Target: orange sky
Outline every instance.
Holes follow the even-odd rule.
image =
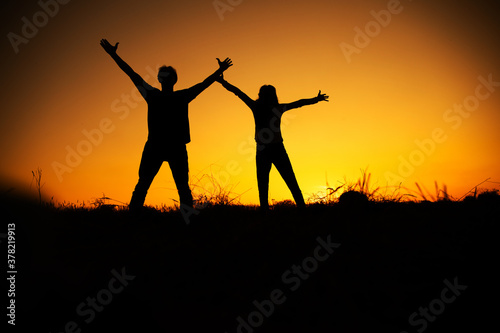
[[[356,181],[367,166],[375,186],[403,185],[415,190],[415,181],[433,190],[434,182],[446,184],[451,195],[459,197],[486,178],[500,182],[500,112],[500,87],[486,81],[500,82],[499,22],[486,1],[479,7],[472,1],[308,1],[220,0],[232,10],[217,11],[213,1],[72,1],[59,7],[58,12],[39,28],[35,36],[14,47],[9,38],[9,32],[22,37],[23,17],[31,21],[42,9],[37,3],[22,7],[14,2],[2,10],[2,32],[5,37],[1,45],[3,82],[1,124],[1,169],[2,191],[13,186],[19,192],[29,189],[33,171],[39,166],[43,171],[43,198],[71,202],[91,200],[103,194],[126,203],[136,183],[141,153],[147,137],[146,103],[139,98],[131,81],[99,46],[101,37],[120,44],[118,54],[151,84],[159,86],[154,74],[158,66],[165,64],[176,67],[179,77],[176,89],[186,88],[200,82],[217,68],[216,58],[230,57],[234,64],[225,74],[226,79],[255,99],[262,84],[274,84],[281,102],[314,97],[319,89],[330,96],[330,101],[290,111],[284,118],[282,128],[285,146],[305,197],[325,189],[326,179],[331,186],[338,186],[344,179]],[[243,193],[241,203],[257,203],[253,117],[249,109],[233,95],[215,83],[190,104],[191,143],[187,144],[192,182],[202,177],[196,190],[211,190],[203,175],[211,173],[221,184],[234,187],[234,193]],[[145,204],[172,205],[178,198],[168,164],[164,164],[151,187]],[[274,167],[270,179],[270,200],[291,199],[291,195]],[[67,161],[68,148],[87,153],[79,159]],[[94,145],[85,137],[84,131],[94,133]],[[461,112],[454,111],[454,105],[465,104]],[[369,35],[360,38],[357,27]],[[101,125],[107,133],[95,134]],[[380,23],[376,23],[373,13],[378,13]]]

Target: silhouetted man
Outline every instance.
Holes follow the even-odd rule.
[[[161,91],[147,83],[124,61],[116,53],[118,42],[113,46],[106,39],[102,39],[100,43],[103,48],[115,61],[118,65],[130,78],[148,104],[148,114],[147,118],[149,134],[143,152],[139,170],[139,180],[133,192],[129,206],[129,210],[137,210],[143,207],[147,192],[153,180],[164,161],[168,161],[179,195],[181,208],[193,208],[193,198],[189,187],[188,162],[186,144],[190,142],[190,135],[188,113],[188,104],[215,81],[222,73],[232,65],[231,61],[228,57],[222,62],[217,58],[220,68],[202,82],[187,89],[174,91],[173,87],[177,81],[177,75],[175,69],[169,66],[163,66],[159,68],[158,79],[162,87]]]

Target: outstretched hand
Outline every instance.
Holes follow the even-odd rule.
[[[107,53],[111,55],[116,54],[117,49],[119,42],[117,42],[114,46],[109,43],[106,39],[101,39],[100,44]]]
[[[330,97],[325,94],[321,94],[321,90],[320,90],[317,96],[317,97],[319,100],[320,101],[327,101],[328,103],[328,98]]]
[[[219,68],[223,71],[227,70],[231,65],[232,67],[232,63],[231,59],[227,58],[223,61],[221,62],[219,58],[216,58],[218,62],[219,66]]]

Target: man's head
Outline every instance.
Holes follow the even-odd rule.
[[[177,81],[177,75],[176,71],[173,67],[164,65],[159,68],[158,74],[158,78],[159,82],[163,85],[171,86],[173,87]]]

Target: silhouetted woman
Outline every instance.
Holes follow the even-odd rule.
[[[290,160],[284,147],[280,127],[282,114],[289,110],[307,105],[311,105],[323,101],[328,101],[328,97],[320,91],[316,97],[308,99],[302,99],[292,103],[284,104],[280,104],[277,97],[276,90],[272,85],[265,85],[260,88],[258,99],[254,101],[239,89],[224,80],[222,75],[218,80],[228,91],[232,92],[237,96],[250,108],[253,113],[255,122],[255,139],[257,144],[256,163],[260,205],[263,210],[269,210],[268,198],[269,174],[273,163],[289,188],[298,207],[305,207],[305,203],[294,173],[291,164]]]

